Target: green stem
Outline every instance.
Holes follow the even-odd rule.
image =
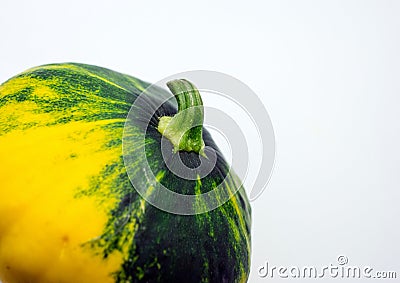
[[[203,103],[199,92],[193,84],[187,80],[183,79],[168,81],[167,86],[174,95],[178,104],[178,113],[172,117],[165,116],[160,118],[158,126],[158,130],[164,137],[168,138],[173,145],[175,152],[181,150],[190,152],[191,150],[204,156],[204,142],[202,136],[202,132],[204,117]]]

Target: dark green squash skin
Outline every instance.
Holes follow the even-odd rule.
[[[102,176],[93,179],[90,188],[77,194],[76,198],[97,195],[96,187],[106,176],[115,176],[109,190],[120,195],[120,202],[110,213],[108,223],[99,239],[82,245],[90,246],[105,258],[116,250],[122,250],[123,243],[132,242],[128,256],[118,272],[113,275],[116,282],[247,282],[250,266],[250,241],[251,209],[244,189],[240,188],[232,198],[221,206],[209,212],[195,215],[178,215],[167,213],[147,203],[143,214],[138,214],[141,198],[132,186],[127,174],[121,150],[120,162],[105,165]],[[34,100],[30,95],[34,86],[28,86],[21,92],[0,100],[0,107],[8,102],[31,99],[40,106],[40,111],[47,113],[57,113],[58,120],[53,124],[67,123],[71,121],[84,120],[92,121],[109,119],[126,118],[130,109],[136,98],[149,84],[129,76],[96,66],[70,63],[56,65],[61,68],[54,69],[43,66],[18,75],[36,78],[60,94],[60,99],[48,101]],[[156,130],[158,119],[163,116],[172,116],[177,112],[176,102],[172,99],[156,111],[149,105],[149,109],[138,109],[138,115],[148,115],[155,112],[147,128],[146,141],[146,153],[150,166],[155,174],[163,172],[161,183],[171,190],[184,194],[192,194],[208,192],[221,183],[228,173],[229,167],[222,155],[218,154],[217,165],[210,174],[199,182],[181,179],[169,171],[162,157],[160,148],[161,134]],[[79,115],[67,110],[77,106],[102,108],[101,113],[84,115]],[[179,152],[180,156],[186,165],[196,167],[197,153]],[[149,100],[173,96],[165,90],[157,88],[157,92],[150,94]],[[204,129],[203,136],[205,144],[219,151],[208,132]],[[114,137],[105,147],[122,147],[122,135]],[[124,123],[116,122],[105,127],[123,129]],[[143,160],[133,160],[129,166],[140,168]],[[91,95],[106,98],[105,103],[91,100]],[[137,224],[137,229],[133,234],[127,227],[133,222]],[[234,181],[229,179],[225,183],[232,191],[235,185]],[[13,125],[20,129],[41,125]],[[57,84],[48,83],[57,78]],[[70,66],[80,67],[80,72]],[[134,144],[131,152],[135,154]]]

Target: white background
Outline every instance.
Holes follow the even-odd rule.
[[[298,266],[311,265],[319,266],[335,264],[337,256],[346,255],[351,265],[368,265],[378,270],[396,270],[400,278],[400,230],[398,226],[400,191],[399,163],[400,159],[400,110],[400,1],[207,1],[195,2],[183,1],[4,1],[0,2],[0,82],[30,67],[47,63],[71,61],[98,65],[129,74],[150,82],[155,82],[172,74],[189,70],[206,69],[227,73],[246,83],[259,95],[269,112],[275,129],[277,148],[277,158],[274,172],[269,186],[262,196],[253,203],[253,245],[251,282],[304,282],[304,279],[262,279],[257,276],[257,269],[267,261],[272,265]],[[342,282],[352,282],[351,278]]]

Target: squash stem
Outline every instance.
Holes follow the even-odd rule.
[[[178,104],[178,113],[172,117],[166,116],[161,117],[157,128],[159,132],[173,144],[175,152],[180,151],[196,152],[204,156],[204,146],[205,146],[202,135],[204,115],[203,103],[199,92],[195,86],[189,81],[185,79],[179,79],[168,82],[167,85],[170,90],[174,95]]]

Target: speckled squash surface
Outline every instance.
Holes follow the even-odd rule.
[[[196,215],[177,215],[168,213],[154,207],[137,194],[128,178],[122,155],[122,139],[126,117],[135,99],[148,85],[141,80],[103,68],[81,64],[68,63],[41,66],[31,69],[12,78],[0,86],[0,280],[5,283],[22,282],[75,282],[219,282],[247,282],[250,266],[250,207],[244,189],[240,188],[234,196],[217,209]],[[216,168],[206,177],[193,181],[180,179],[168,170],[163,160],[160,149],[161,134],[156,129],[158,117],[176,114],[176,105],[167,102],[156,114],[146,136],[146,154],[157,180],[178,193],[197,194],[209,191],[222,182],[226,189],[234,191],[237,184],[231,177],[224,180],[229,167],[220,154]],[[204,130],[204,142],[218,150],[208,133]],[[190,160],[195,153],[182,152],[182,159]],[[142,159],[130,165],[141,169]],[[168,96],[168,91],[160,89],[160,94]]]

